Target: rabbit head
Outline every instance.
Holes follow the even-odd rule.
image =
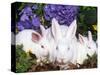
[[[86,50],[87,54],[91,55],[90,56],[94,54],[96,52],[97,54],[97,47],[96,42],[92,39],[92,35],[91,31],[88,31],[88,37],[85,37],[80,34],[79,35],[79,40],[80,44],[84,46]]]
[[[48,38],[47,40],[46,33],[47,35],[46,30],[42,25],[40,25],[41,33],[40,35],[39,33],[37,34],[32,33],[32,41],[37,44],[38,44],[38,48],[41,48],[39,49],[40,53],[39,51],[39,57],[41,54],[41,59],[42,57],[45,58],[43,57],[47,58],[49,50],[51,49],[49,45]]]
[[[48,51],[50,47],[47,45],[49,45],[47,40],[46,37],[46,32],[45,28],[41,25],[40,26],[41,34],[31,29],[26,29],[20,32],[16,35],[16,44],[18,45],[23,44],[23,49],[25,52],[29,52],[29,51],[34,54],[35,54],[37,58],[42,60],[43,58],[44,60],[44,56],[45,58],[48,54]]]
[[[73,55],[73,52],[71,48],[72,48],[71,45],[72,39],[76,38],[75,37],[76,29],[76,20],[73,21],[69,27],[67,27],[65,26],[66,29],[62,30],[64,29],[61,29],[60,25],[59,25],[57,20],[55,19],[52,20],[52,25],[51,30],[53,38],[55,42],[56,50],[56,61],[59,63],[64,63],[68,62],[72,59]]]

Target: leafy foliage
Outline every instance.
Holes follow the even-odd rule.
[[[36,58],[35,57],[31,57],[29,54],[25,54],[27,53],[23,51],[22,48],[24,46],[21,45],[20,47],[19,44],[16,48],[16,72],[27,72],[27,70],[30,69],[28,68],[32,66],[31,65],[36,63]]]
[[[96,7],[92,7],[80,6],[79,14],[77,16],[78,25],[77,30],[77,34],[80,33],[83,35],[87,35],[87,31],[91,30],[89,31],[91,31],[93,35],[93,39],[96,40],[97,38],[97,32],[96,28],[95,29],[93,25],[95,25],[95,27],[97,27],[97,8]]]
[[[91,56],[87,55],[88,57],[88,59],[85,59],[83,63],[83,64],[80,65],[80,68],[97,68],[97,54],[95,53]]]

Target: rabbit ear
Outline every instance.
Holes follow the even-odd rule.
[[[85,41],[83,36],[81,34],[77,35],[79,36],[79,42],[82,44],[84,44],[84,40]]]
[[[41,35],[39,33],[35,32],[33,32],[32,35],[32,41],[36,43],[40,41],[41,37]]]
[[[92,41],[92,35],[91,31],[88,31],[88,37],[89,41]]]
[[[71,38],[72,36],[72,38],[75,37],[77,27],[76,20],[76,18],[70,25],[68,28],[67,35],[66,36],[67,38]]]
[[[55,40],[57,40],[61,39],[62,35],[61,37],[61,32],[60,25],[59,25],[57,20],[54,18],[52,20],[52,27],[51,28],[52,34]]]
[[[41,29],[42,36],[46,35],[46,30],[43,25],[40,25],[40,29]]]

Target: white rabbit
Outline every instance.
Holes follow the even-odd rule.
[[[40,35],[38,32],[37,32],[31,29],[26,29],[20,32],[16,35],[16,44],[19,45],[23,44],[23,49],[25,52],[29,52],[30,51],[34,54],[35,54],[38,60],[38,61],[43,60],[48,56],[48,52],[50,48],[48,45],[49,45],[49,44],[46,38],[46,31],[42,25],[40,25],[41,33]]]
[[[90,57],[91,56],[96,52],[97,54],[97,49],[96,42],[94,42],[94,40],[92,38],[92,34],[89,30],[88,32],[88,37],[85,37],[80,34],[79,35],[79,42],[77,43],[78,49],[77,63],[82,64],[83,64],[83,61],[88,58],[87,55],[87,53]]]
[[[73,21],[69,27],[65,26],[62,25],[62,26],[59,25],[57,20],[55,19],[52,20],[51,32],[52,38],[55,42],[55,48],[54,49],[50,54],[51,57],[52,55],[51,60],[53,56],[57,62],[60,63],[64,63],[65,64],[66,63],[73,62],[74,59],[72,59],[76,57],[76,55],[73,55],[76,53],[74,49],[69,49],[72,48],[74,48],[72,47],[76,44],[72,44],[74,45],[72,46],[73,45],[71,44],[76,42],[77,41],[75,36],[76,30],[76,26],[77,28],[76,24],[76,20]]]
[[[57,57],[56,42],[55,40],[56,38],[55,39],[56,35],[54,35],[54,32],[56,34],[55,31],[57,31],[57,33],[60,33],[58,32],[58,29],[56,29],[57,27],[56,27],[56,24],[58,24],[57,26],[60,26],[61,29],[64,29],[62,30],[62,35],[64,36],[66,33],[68,28],[67,26],[61,25],[61,26],[58,24],[57,20],[55,18],[52,19],[51,24],[52,24],[51,27],[46,30],[47,33],[47,38],[49,42],[49,46],[50,46],[51,50],[49,51],[49,60],[50,60],[50,62],[55,62],[56,61],[56,57]],[[61,37],[58,34],[57,36]],[[56,28],[54,29],[54,28]]]

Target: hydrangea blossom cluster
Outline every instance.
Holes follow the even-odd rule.
[[[44,14],[39,14],[43,16],[44,16],[44,17],[46,21],[50,21],[53,19],[51,18],[56,18],[58,20],[59,24],[68,25],[69,26],[74,19],[75,19],[78,12],[78,8],[80,8],[78,6],[66,5],[60,5],[50,4],[46,4],[45,6],[44,4],[43,10]],[[20,31],[24,29],[35,29],[35,30],[39,29],[39,28],[41,24],[39,16],[38,17],[37,13],[34,12],[39,10],[43,11],[40,9],[39,8],[37,4],[35,4],[31,6],[26,5],[21,11],[19,14],[19,22],[18,20],[17,25],[18,31]]]
[[[57,5],[47,4],[49,5],[45,5],[44,8],[44,15],[46,20],[49,21],[53,18],[56,18],[61,25],[64,24],[64,25],[68,25],[69,26],[74,19],[75,19],[78,12],[79,7],[78,6],[66,5]]]
[[[37,5],[33,5],[32,7],[28,6],[25,6],[24,10],[23,8],[22,11],[19,13],[20,19],[17,23],[17,27],[19,31],[23,30],[24,29],[36,29],[34,30],[38,29],[41,23],[40,22],[40,18],[34,13],[32,12],[34,11],[38,8]]]

